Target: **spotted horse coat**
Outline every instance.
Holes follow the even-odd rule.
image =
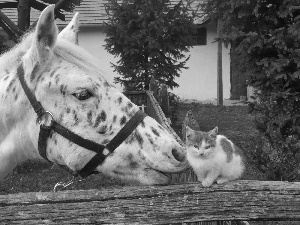
[[[107,144],[111,140],[139,109],[127,98],[110,84],[106,80],[97,60],[76,44],[77,42],[78,14],[76,14],[68,26],[59,34],[54,19],[54,6],[50,5],[43,11],[38,21],[36,29],[30,33],[26,34],[18,45],[1,56],[0,63],[0,181],[16,166],[26,160],[41,157],[37,149],[38,145],[39,126],[36,115],[17,79],[17,66],[23,65],[25,81],[30,89],[46,110],[51,112],[56,121],[82,137],[103,145]],[[155,120],[147,116],[120,146],[111,154],[95,170],[109,176],[146,185],[165,184],[169,181],[167,174],[181,172],[187,168],[185,149]],[[47,158],[54,163],[67,166],[70,170],[77,171],[83,168],[95,153],[77,145],[56,133],[52,132],[47,142]]]

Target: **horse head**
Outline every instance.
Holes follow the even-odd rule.
[[[113,86],[106,81],[105,75],[95,58],[94,58],[78,45],[78,14],[76,14],[68,26],[59,33],[54,20],[54,6],[48,6],[41,14],[35,30],[28,34],[17,47],[3,55],[0,60],[1,100],[0,107],[3,120],[0,122],[0,126],[5,127],[0,134],[0,179],[16,165],[27,159],[34,158],[41,158],[39,151],[39,137],[41,130],[40,123],[47,124],[51,119],[71,132],[100,146],[107,146],[127,123],[139,112],[139,108]],[[144,185],[165,184],[169,181],[167,173],[176,173],[187,169],[187,164],[184,148],[176,141],[170,133],[151,117],[147,116],[141,119],[132,130],[112,152],[104,148],[102,153],[106,158],[100,163],[93,170],[115,178],[119,178],[126,181],[135,181]],[[50,130],[45,142],[45,155],[48,160],[57,164],[64,165],[73,171],[81,171],[97,153],[70,140],[54,130]],[[41,116],[37,115],[18,79],[21,72],[24,77],[24,82],[32,94],[41,105],[49,114]]]

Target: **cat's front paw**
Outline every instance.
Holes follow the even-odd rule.
[[[202,181],[202,186],[205,187],[209,187],[214,183],[212,182],[207,180],[203,180],[205,181]]]
[[[221,178],[216,181],[217,184],[221,184],[225,183],[229,181],[230,180],[225,178]]]

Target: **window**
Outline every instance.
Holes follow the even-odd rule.
[[[196,35],[192,36],[192,46],[205,45],[207,44],[207,31],[206,27],[201,27],[197,28],[197,30]]]

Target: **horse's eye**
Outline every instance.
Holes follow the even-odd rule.
[[[204,147],[206,148],[204,149],[208,149],[212,146],[209,145]]]
[[[88,99],[94,95],[89,91],[87,90],[82,90],[73,94],[72,95],[76,97],[78,100],[83,101]]]

